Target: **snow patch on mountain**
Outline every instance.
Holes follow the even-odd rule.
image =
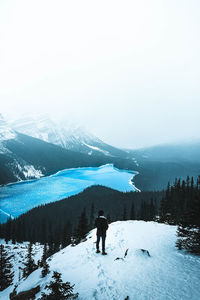
[[[44,175],[40,169],[36,169],[33,165],[27,165],[26,161],[25,161],[22,159],[13,159],[13,162],[9,164],[8,165],[8,169],[12,168],[13,172],[13,173],[18,180],[18,181],[22,181],[26,179],[38,179],[42,177]]]
[[[98,151],[104,154],[104,155],[111,156],[109,152],[101,149],[98,147],[86,144],[87,143],[82,143],[85,145],[89,148],[93,150]],[[90,151],[88,154],[91,153]]]
[[[132,159],[135,163],[138,168],[139,164],[135,158],[136,157],[132,157]]]
[[[0,154],[3,154],[11,152],[5,147],[1,141],[0,142]]]
[[[69,246],[52,256],[48,262],[50,266],[51,273],[44,278],[41,278],[41,269],[36,270],[25,280],[21,280],[18,285],[17,292],[26,291],[40,284],[41,290],[36,296],[36,300],[40,297],[41,293],[45,291],[46,284],[50,282],[54,270],[61,273],[63,281],[70,281],[71,284],[75,284],[74,292],[79,292],[79,299],[84,300],[108,300],[125,299],[128,295],[130,300],[139,300],[146,299],[153,300],[157,299],[162,300],[193,300],[200,299],[200,287],[199,283],[200,273],[200,261],[198,257],[178,251],[175,246],[177,227],[153,222],[135,221],[121,221],[110,224],[107,234],[106,243],[107,256],[103,256],[95,253],[96,230],[92,230],[88,235],[86,241],[81,243],[74,247]],[[0,293],[1,300],[9,300],[8,291]]]
[[[45,176],[41,173],[43,172],[40,170],[35,169],[34,166],[30,165],[25,165],[23,168],[23,173],[26,179],[27,177],[27,179],[34,178],[38,178],[36,179],[43,177],[41,176]]]

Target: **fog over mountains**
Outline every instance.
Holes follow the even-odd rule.
[[[78,125],[72,124],[66,120],[56,121],[44,115],[36,116],[28,116],[18,119],[14,119],[6,121],[2,115],[0,117],[0,165],[1,169],[0,178],[0,184],[4,184],[28,179],[39,178],[45,175],[49,175],[66,168],[90,166],[99,166],[108,163],[112,163],[117,167],[121,169],[128,169],[140,172],[135,178],[136,186],[142,190],[159,190],[165,188],[168,181],[174,182],[175,177],[180,177],[184,178],[188,175],[197,177],[200,173],[200,141],[175,144],[159,145],[154,147],[132,150],[128,149],[119,149],[104,142]]]
[[[103,154],[107,156],[122,156],[126,155],[124,151],[117,148],[111,146],[105,143],[97,137],[83,128],[78,125],[67,120],[55,121],[50,117],[46,115],[40,115],[38,116],[31,116],[25,117],[15,120],[9,121],[9,125],[15,130],[19,132],[42,140],[62,147],[69,150],[85,153],[89,155],[101,155]]]
[[[134,169],[137,164],[133,161],[129,162],[128,156],[126,152],[106,144],[97,138],[79,129],[60,127],[51,120],[45,118],[41,118],[36,120],[32,119],[24,119],[7,123],[1,115],[0,126],[1,137],[0,142],[0,165],[1,169],[0,180],[1,184],[27,179],[38,178],[44,175],[49,175],[66,168],[89,166],[99,166],[111,162],[120,168],[129,168]]]

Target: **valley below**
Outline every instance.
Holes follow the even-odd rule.
[[[5,222],[10,215],[13,218],[18,216],[37,206],[60,200],[67,197],[77,194],[89,187],[95,185],[102,185],[122,192],[139,191],[132,183],[133,178],[139,173],[132,171],[120,170],[116,168],[111,164],[107,164],[100,167],[91,167],[67,169],[60,171],[53,175],[34,180],[25,181],[14,184],[9,184],[0,188],[0,217],[1,223]]]

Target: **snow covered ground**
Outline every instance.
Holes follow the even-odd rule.
[[[63,281],[69,281],[73,284],[75,284],[74,291],[79,293],[79,300],[95,300],[124,300],[128,295],[130,300],[196,300],[200,299],[200,258],[179,251],[175,248],[176,234],[176,226],[171,226],[154,222],[134,221],[124,221],[110,224],[107,235],[106,248],[108,255],[104,256],[95,253],[96,230],[94,230],[89,233],[86,241],[81,243],[75,247],[69,246],[52,256],[49,261],[51,272],[46,278],[41,278],[41,270],[39,269],[34,272],[25,280],[20,282],[17,291],[25,291],[40,284],[41,291],[45,290],[46,283],[50,281],[53,271],[61,272]],[[8,291],[6,290],[0,294],[0,300],[9,300]],[[141,249],[148,250],[150,255],[142,251]],[[128,248],[127,256],[124,259],[124,254]],[[37,294],[37,300],[41,292]]]
[[[25,258],[28,252],[28,244],[30,244],[26,242],[13,244],[9,241],[7,245],[4,240],[0,239],[0,244],[3,244],[8,254],[13,267],[14,274],[13,285],[9,287],[5,290],[2,292],[0,292],[0,298],[1,300],[5,299],[9,299],[9,295],[12,291],[15,284],[19,282],[19,278],[22,278],[22,268],[24,268],[24,266],[23,262],[25,262]],[[43,246],[38,243],[37,244],[33,244],[32,252],[35,263],[37,263],[41,258],[43,251]]]
[[[121,170],[116,168],[111,164],[110,164],[99,167],[90,167],[69,169],[63,170],[51,176],[44,177],[40,179],[21,182],[13,184],[9,184],[0,188],[0,205],[1,211],[0,218],[2,215],[1,223],[5,222],[6,216],[9,215],[16,217],[32,208],[42,204],[44,204],[59,200],[72,195],[78,194],[86,188],[93,185],[103,185],[123,192],[134,191],[138,189],[132,184],[131,180],[138,172]]]

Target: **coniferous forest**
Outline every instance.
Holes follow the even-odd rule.
[[[176,244],[179,250],[184,249],[192,253],[200,255],[200,175],[195,182],[193,178],[188,176],[186,180],[176,179],[173,186],[168,185],[165,195],[161,202],[160,217],[160,222],[165,222],[172,225],[178,225],[177,234],[178,238]]]
[[[60,245],[65,246],[69,244],[72,236],[79,240],[90,230],[94,228],[94,222],[99,210],[103,209],[108,220],[110,222],[121,220],[143,220],[147,221],[152,220],[158,215],[161,199],[165,192],[136,192],[124,193],[101,186],[94,186],[85,190],[80,194],[52,203],[34,208],[26,213],[13,220],[10,219],[6,224],[0,224],[0,236],[6,239],[6,241],[11,240],[15,243],[16,242],[30,241],[32,243],[38,242],[52,244],[56,251]]]
[[[168,184],[166,191],[154,192],[138,192],[123,193],[101,186],[94,186],[87,189],[77,195],[59,201],[35,208],[13,220],[9,219],[7,223],[0,225],[0,236],[7,241],[18,242],[28,241],[32,243],[39,242],[43,244],[48,244],[49,250],[49,255],[68,245],[72,242],[77,243],[86,235],[88,231],[94,228],[94,221],[97,215],[98,210],[103,209],[110,223],[119,220],[132,220],[157,221],[167,223],[171,225],[178,225],[177,236],[177,248],[184,249],[196,254],[200,254],[200,176],[195,183],[194,179],[187,177],[187,180],[176,179],[173,185]]]

